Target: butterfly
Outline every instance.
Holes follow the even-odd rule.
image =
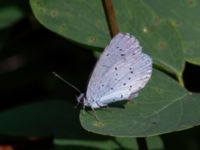
[[[152,74],[152,61],[151,57],[146,54],[142,52],[142,48],[136,38],[128,33],[118,33],[111,41],[105,49],[97,62],[90,79],[87,88],[86,94],[82,93],[80,95],[77,99],[78,103],[83,103],[84,106],[94,109],[106,106],[111,103],[119,101],[127,100],[131,100],[137,96],[139,91],[146,85],[150,78]]]

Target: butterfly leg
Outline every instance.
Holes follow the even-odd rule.
[[[138,96],[138,93],[133,93],[129,96],[128,101],[128,103],[130,104],[134,104],[133,103],[134,98]]]
[[[130,94],[130,95],[128,99],[129,101],[133,101],[134,98],[138,96],[138,93],[134,93]]]
[[[86,113],[85,106],[84,104],[83,106],[83,114],[85,114]]]
[[[80,103],[79,100],[76,105],[75,104],[74,109],[77,109]],[[76,97],[77,99],[77,96]]]
[[[101,121],[100,120],[97,115],[95,110],[92,106],[91,108],[94,113],[93,113],[97,121]]]

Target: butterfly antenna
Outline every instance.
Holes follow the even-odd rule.
[[[56,76],[58,78],[71,87],[81,94],[81,91],[76,87],[72,84],[67,81],[55,72],[52,72],[54,76]]]

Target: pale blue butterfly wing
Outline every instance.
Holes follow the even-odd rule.
[[[134,37],[129,34],[125,34],[119,33],[112,39],[110,43],[105,49],[97,63],[95,67],[90,80],[87,88],[86,97],[84,101],[84,105],[89,106],[93,108],[98,108],[102,106],[106,106],[108,104],[112,102],[123,100],[130,99],[136,96],[138,91],[143,88],[151,76],[152,70],[152,61],[150,57],[142,52],[142,49],[139,44],[135,37]]]
[[[141,54],[134,56],[136,57],[130,56],[127,57],[128,61],[125,61],[125,66],[123,61],[121,61],[114,66],[113,70],[111,70],[104,76],[106,79],[106,81],[108,87],[111,83],[110,89],[107,90],[99,100],[100,103],[105,104],[109,104],[109,103],[117,101],[122,100],[132,99],[138,95],[138,91],[143,88],[151,76],[152,68],[151,58],[147,55],[142,53]],[[109,75],[111,72],[113,75],[111,78]],[[129,59],[133,60],[131,63]]]

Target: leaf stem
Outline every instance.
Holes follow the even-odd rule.
[[[107,21],[109,29],[109,30],[111,37],[114,37],[119,31],[119,30],[116,19],[115,14],[114,8],[112,2],[112,0],[102,0],[103,6]]]
[[[179,83],[183,88],[184,86],[184,81],[182,77],[182,75],[177,75],[177,78]]]
[[[146,144],[146,139],[144,138],[139,137],[141,138],[136,138],[136,139],[138,146],[139,150],[148,150],[147,143]]]

